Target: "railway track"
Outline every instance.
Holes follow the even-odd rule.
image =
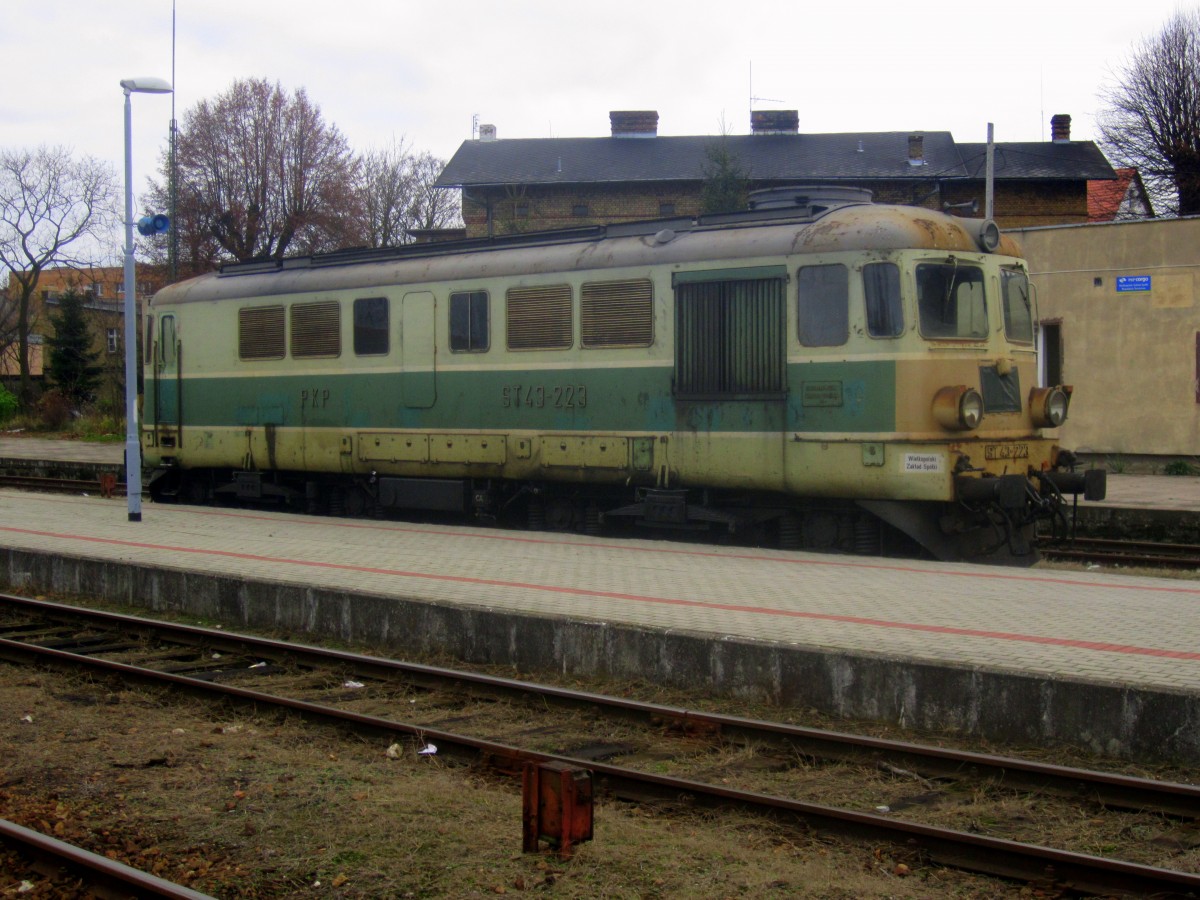
[[[272,706],[374,735],[438,745],[439,752],[485,761],[500,772],[519,773],[527,761],[558,761],[589,769],[603,791],[616,798],[660,801],[692,807],[749,809],[825,831],[916,848],[937,862],[986,873],[1095,893],[1200,893],[1200,875],[1047,848],[898,819],[894,814],[832,807],[729,785],[730,778],[707,780],[650,773],[609,760],[637,756],[636,746],[596,745],[596,720],[621,720],[647,732],[677,736],[694,755],[697,744],[753,746],[783,759],[834,760],[905,773],[932,786],[964,781],[1060,795],[1090,806],[1146,810],[1182,820],[1200,816],[1200,787],[1136,778],[674,708],[504,679],[148,620],[0,595],[0,657],[22,664],[91,669],[113,676],[266,707]],[[499,736],[481,709],[506,704],[537,710],[540,723],[555,709],[582,718],[572,738],[552,726],[519,729]],[[441,705],[421,702],[424,718],[395,719],[396,697],[457,697]],[[451,725],[472,727],[473,735],[446,730]],[[419,705],[412,699],[402,702],[408,711]],[[563,746],[553,753],[545,742]]]
[[[214,900],[210,896],[141,871],[0,818],[0,842],[26,856],[35,858],[41,863],[43,870],[58,871],[74,879],[81,879],[89,886],[102,888],[107,892],[102,896],[135,897],[144,900]]]
[[[105,496],[124,497],[126,493],[125,483],[117,480],[115,476],[102,477],[95,479],[84,479],[7,474],[0,474],[0,487],[4,487],[41,492],[68,494],[92,493]]]
[[[1200,569],[1200,545],[1194,545],[1081,537],[1069,541],[1041,544],[1040,549],[1045,558],[1059,560],[1068,560],[1103,565],[1165,569]]]

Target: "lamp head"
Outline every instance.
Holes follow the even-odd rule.
[[[121,86],[126,92],[157,93],[171,93],[173,89],[170,83],[163,79],[149,76],[124,79],[120,81]]]

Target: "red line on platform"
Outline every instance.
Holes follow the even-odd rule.
[[[705,609],[905,630],[934,634],[975,637],[1131,655],[1200,661],[1200,653],[1090,641],[978,629],[920,624],[844,615],[810,612],[588,589],[373,567],[309,560],[301,560],[222,550],[211,550],[0,526],[0,532],[79,541],[97,544],[205,556],[424,580],[494,587],[512,588],[556,594]]]

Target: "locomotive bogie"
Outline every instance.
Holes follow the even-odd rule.
[[[530,506],[530,520],[594,529],[608,516],[683,527],[772,525],[785,543],[799,535],[841,535],[830,546],[878,544],[859,520],[865,509],[911,534],[940,556],[983,545],[979,540],[928,538],[931,519],[942,534],[979,530],[1024,535],[1009,548],[1025,546],[1035,517],[1058,512],[1061,481],[1037,478],[1061,463],[1052,430],[1066,415],[1071,388],[1038,384],[1032,301],[1016,247],[987,229],[924,210],[860,205],[816,215],[572,236],[530,236],[481,249],[446,247],[238,267],[168,288],[151,301],[142,448],[157,496],[266,499],[340,511],[422,508],[494,513],[519,501]]]

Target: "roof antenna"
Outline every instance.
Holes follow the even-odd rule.
[[[749,64],[749,100],[750,112],[753,113],[755,101],[760,102],[782,103],[786,101],[771,98],[767,98],[754,96],[753,87],[752,59]]]

